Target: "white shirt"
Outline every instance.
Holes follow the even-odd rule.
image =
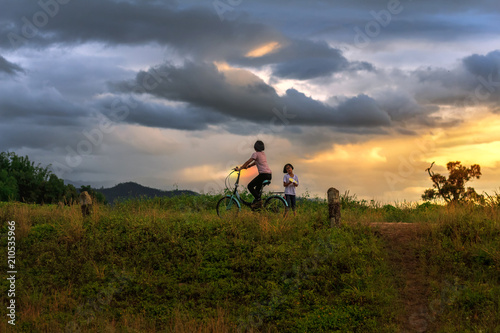
[[[292,183],[285,187],[285,194],[292,195],[296,195],[295,189],[295,185],[291,181],[290,179],[294,179],[292,180],[297,183],[298,186],[299,182],[297,175],[295,175],[292,177],[291,178],[289,174],[285,174],[283,180],[284,183],[290,182]]]

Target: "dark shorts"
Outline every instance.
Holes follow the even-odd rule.
[[[296,197],[295,195],[285,194],[285,197],[288,204],[288,206],[292,208],[292,210],[295,210],[296,201]]]

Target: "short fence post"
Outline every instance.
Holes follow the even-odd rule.
[[[340,209],[340,198],[339,191],[333,187],[328,189],[327,193],[328,207],[329,213],[330,225],[333,229],[334,226],[339,227],[340,227],[341,214]]]
[[[81,209],[83,217],[89,216],[91,214],[92,206],[92,199],[90,195],[89,195],[87,191],[83,191],[80,195],[80,201]]]

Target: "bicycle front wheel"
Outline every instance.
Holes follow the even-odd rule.
[[[219,200],[216,207],[217,215],[222,218],[229,218],[236,217],[240,209],[240,206],[234,197],[230,196],[225,196]]]
[[[266,199],[264,206],[265,210],[268,212],[279,215],[285,215],[287,211],[288,206],[284,198],[280,196],[276,195],[270,197]]]

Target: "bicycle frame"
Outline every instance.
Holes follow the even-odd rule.
[[[236,199],[237,204],[238,203],[240,209],[241,207],[240,202],[249,207],[251,206],[251,202],[248,202],[246,201],[242,198],[241,197],[238,191],[239,183],[241,172],[241,170],[240,169],[237,173],[237,179],[234,185],[234,189],[232,194],[231,197]],[[236,171],[232,171],[229,176],[234,172],[236,172]]]

